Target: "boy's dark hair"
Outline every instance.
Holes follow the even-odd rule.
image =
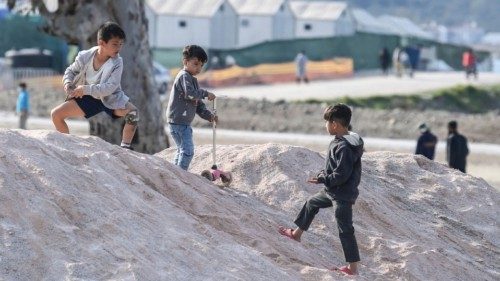
[[[117,23],[108,21],[100,26],[98,30],[98,40],[102,40],[107,43],[108,41],[114,37],[125,40],[126,38],[125,32],[123,30]]]
[[[324,114],[324,118],[325,120],[330,122],[334,121],[340,123],[342,126],[347,128],[349,125],[351,120],[352,112],[350,108],[347,105],[340,103],[333,106],[329,106],[325,111]]]
[[[183,55],[183,59],[187,59],[188,60],[192,58],[197,58],[200,62],[205,63],[207,62],[208,58],[207,54],[206,53],[203,48],[197,45],[188,45],[186,46],[185,46],[182,53]]]
[[[448,123],[448,127],[452,129],[457,129],[457,122],[455,121],[451,121]]]
[[[19,87],[23,89],[26,89],[27,85],[25,82],[21,82],[20,84],[19,82]]]

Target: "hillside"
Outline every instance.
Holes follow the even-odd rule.
[[[0,130],[0,236],[0,279],[5,280],[346,280],[325,268],[343,263],[332,210],[322,210],[301,244],[280,236],[276,230],[277,224],[290,225],[305,199],[320,187],[303,182],[307,171],[319,169],[323,160],[322,156],[305,148],[273,144],[249,146],[237,145],[219,147],[220,160],[225,169],[233,171],[235,178],[231,188],[221,189],[195,174],[208,166],[210,147],[198,147],[191,174],[172,165],[164,158],[174,152],[171,148],[156,155],[146,155],[122,149],[94,137],[79,137],[44,131]],[[361,276],[356,280],[498,280],[500,272],[497,261],[499,249],[499,193],[482,180],[447,168],[418,156],[382,152],[368,153],[363,157],[363,177],[360,187],[361,196],[354,207],[354,222],[362,256]]]

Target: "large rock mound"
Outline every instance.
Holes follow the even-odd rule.
[[[399,278],[411,280],[478,280],[497,280],[500,276],[500,268],[497,262],[499,251],[499,193],[482,179],[476,178],[420,156],[387,152],[374,152],[363,155],[363,171],[359,198],[354,207],[354,219],[357,237],[362,257],[362,274],[371,280],[382,275],[384,280]],[[308,171],[322,170],[324,159],[320,154],[301,147],[273,144],[261,145],[234,145],[217,147],[218,163],[224,170],[232,171],[235,179],[232,188],[255,197],[265,204],[289,215],[287,224],[291,226],[306,198],[316,192],[321,186],[306,183]],[[343,258],[336,227],[333,209],[321,210],[309,231],[303,238],[303,243],[317,253],[316,260],[320,263],[342,262]],[[191,169],[195,174],[212,164],[211,146],[199,146]],[[162,153],[164,157],[171,158],[174,150],[170,149]]]
[[[78,137],[43,131],[0,130],[0,233],[2,240],[0,251],[0,280],[329,280],[344,279],[326,268],[344,263],[335,229],[332,210],[322,210],[301,244],[279,236],[276,231],[277,224],[290,224],[305,199],[320,187],[304,183],[305,171],[319,168],[323,160],[319,154],[303,148],[279,145],[229,146],[220,147],[221,162],[236,175],[232,188],[221,189],[197,175],[183,171],[164,160],[170,149],[154,156],[124,150],[94,137]],[[498,279],[499,271],[496,261],[498,254],[498,193],[481,180],[448,169],[438,164],[411,155],[380,153],[365,155],[360,199],[355,206],[355,225],[363,261],[360,280],[389,279],[398,277],[415,280],[443,279],[447,280]],[[192,171],[209,166],[209,147],[200,147]]]

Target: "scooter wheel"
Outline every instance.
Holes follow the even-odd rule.
[[[221,174],[221,180],[224,186],[227,187],[231,184],[232,180],[232,174],[229,172],[224,173],[226,174]]]
[[[212,175],[211,171],[207,170],[205,170],[201,172],[201,176],[202,176],[209,180],[210,181],[214,181],[213,175]]]

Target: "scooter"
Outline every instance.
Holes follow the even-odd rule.
[[[216,163],[216,130],[217,122],[214,120],[212,123],[213,135],[213,139],[212,156],[213,164],[210,170],[203,170],[200,175],[211,181],[215,181],[221,179],[223,186],[227,187],[231,184],[232,180],[232,173],[225,171],[219,169]],[[213,99],[213,114],[217,117],[216,100],[218,99]]]

